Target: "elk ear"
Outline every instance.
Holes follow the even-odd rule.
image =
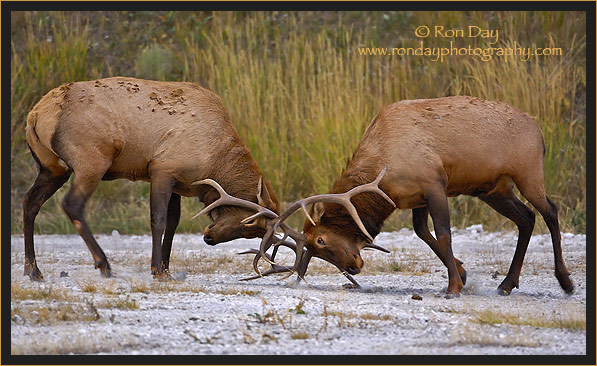
[[[322,202],[317,202],[312,205],[312,207],[310,213],[310,215],[316,224],[320,223],[322,217],[324,213],[324,203]]]
[[[258,204],[263,207],[270,208],[275,206],[271,198],[266,185],[263,181],[263,177],[260,177],[257,188],[257,196]]]

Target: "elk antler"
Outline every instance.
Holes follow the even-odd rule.
[[[364,246],[365,249],[374,249],[379,250],[386,253],[390,253],[390,251],[380,246],[370,243],[369,243]]]
[[[251,209],[256,210],[259,215],[263,215],[273,219],[279,217],[276,213],[260,205],[250,201],[234,197],[226,193],[224,189],[215,181],[211,179],[205,179],[199,181],[193,182],[192,185],[206,184],[211,186],[219,192],[220,196],[216,201],[205,207],[198,213],[191,218],[194,219],[199,216],[208,212],[216,207],[224,205],[230,205],[239,206]],[[243,219],[242,223],[245,223],[247,219]]]
[[[319,202],[331,202],[343,205],[348,211],[359,228],[371,243],[373,239],[364,226],[354,206],[350,200],[353,196],[360,193],[369,192],[378,193],[395,207],[395,203],[379,188],[379,184],[387,169],[384,167],[375,180],[369,183],[355,187],[347,192],[340,194],[325,194],[312,196],[295,202],[283,213],[278,217],[270,221],[267,225],[267,231],[262,239],[259,251],[259,255],[265,260],[273,266],[277,264],[264,253],[275,243],[271,240],[278,228],[281,228],[285,233],[285,237],[290,236],[296,243],[297,248],[296,251],[297,256],[292,271],[295,272],[299,270],[302,263],[303,250],[306,239],[304,234],[298,232],[289,227],[284,221],[299,208],[303,209],[310,221],[314,224],[313,220],[308,213],[306,209],[307,205]],[[384,251],[383,248],[377,246],[369,243],[368,247]],[[252,218],[263,214],[259,213],[252,216]]]
[[[275,273],[292,272],[292,268],[287,266],[275,264],[271,264],[271,269],[262,273],[257,268],[258,261],[262,258],[258,249],[251,249],[238,254],[256,254],[252,264],[258,275],[248,278],[240,279],[244,281],[252,280]],[[280,245],[290,248],[296,253],[297,249],[296,244],[283,240],[282,240],[274,244],[274,249],[271,256],[266,253],[265,254],[270,261],[270,263],[274,263],[275,256]],[[298,272],[299,280],[303,278],[313,254],[306,249],[304,251],[301,264]]]

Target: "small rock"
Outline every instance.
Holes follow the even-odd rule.
[[[67,277],[69,276],[68,273],[69,272],[63,271],[60,272],[60,277]]]
[[[466,230],[474,232],[483,232],[483,226],[480,224],[476,225],[473,225],[466,228]]]
[[[18,325],[21,325],[25,323],[24,319],[20,316],[17,314],[16,314],[12,316],[11,320]]]
[[[419,294],[415,293],[412,295],[412,299],[417,300],[423,300],[423,299]]]
[[[173,278],[177,281],[184,281],[186,278],[187,272],[182,271],[184,272],[179,272],[173,275]]]

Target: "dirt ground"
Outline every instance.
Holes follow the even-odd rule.
[[[37,259],[46,282],[34,283],[23,275],[24,252],[22,236],[13,236],[11,242],[11,354],[18,354],[327,354],[385,354],[408,355],[430,354],[537,355],[581,355],[586,353],[586,235],[562,234],[564,256],[575,285],[574,295],[565,295],[554,276],[553,249],[548,235],[533,235],[523,266],[519,287],[508,297],[498,296],[495,290],[506,274],[515,249],[516,232],[486,232],[478,225],[466,229],[453,231],[454,252],[468,270],[468,281],[460,298],[446,299],[443,293],[447,285],[447,271],[430,249],[409,230],[380,234],[374,242],[390,250],[390,254],[364,250],[365,269],[354,278],[364,287],[359,290],[344,289],[342,285],[348,282],[334,267],[320,260],[313,260],[304,281],[297,286],[294,277],[283,280],[277,275],[242,283],[239,279],[253,275],[251,257],[236,255],[242,250],[258,247],[258,240],[238,240],[213,247],[206,246],[200,235],[175,235],[171,265],[175,282],[154,281],[150,274],[151,236],[97,235],[98,241],[109,259],[115,278],[102,279],[82,239],[73,235],[35,236]],[[294,261],[290,252],[277,256],[286,263]]]

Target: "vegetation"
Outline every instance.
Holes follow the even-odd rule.
[[[548,317],[544,314],[539,315],[533,314],[529,314],[526,316],[519,316],[511,314],[505,314],[501,312],[497,312],[490,310],[485,310],[477,314],[477,317],[474,321],[480,324],[502,324],[523,325],[527,325],[535,327],[552,328],[561,328],[573,330],[586,330],[586,313],[578,311],[566,311],[563,315],[559,314],[556,316]]]
[[[220,94],[240,134],[283,203],[328,190],[357,145],[367,125],[381,107],[402,99],[428,98],[464,94],[506,102],[532,115],[542,129],[546,143],[545,172],[548,195],[560,206],[560,225],[564,231],[584,232],[586,227],[585,96],[585,14],[572,12],[159,12],[14,12],[11,24],[11,232],[21,233],[22,197],[35,178],[37,169],[25,143],[24,128],[27,113],[45,93],[64,82],[120,75],[157,79],[193,81]],[[454,56],[442,62],[419,56],[362,56],[357,47],[417,47],[420,40],[413,33],[419,25],[441,25],[448,29],[470,26],[499,30],[498,47],[518,45],[524,47],[561,47],[563,56],[534,57],[526,61],[515,58],[495,58],[486,63],[476,56]],[[85,212],[93,232],[145,233],[149,231],[149,184],[120,180],[100,183]],[[451,199],[452,225],[460,227],[481,223],[489,230],[514,229],[512,224],[479,201],[469,197]],[[43,208],[36,222],[37,233],[75,233],[74,229],[59,205],[69,185],[65,185]],[[202,206],[196,199],[183,199],[180,232],[200,232],[208,219],[189,220]],[[410,225],[410,216],[398,212],[387,221],[385,231]],[[488,39],[454,38],[457,47],[489,47]],[[429,37],[425,46],[448,46],[448,40]],[[297,225],[304,219],[297,214],[290,223]],[[547,231],[541,219],[537,220],[539,230]]]

